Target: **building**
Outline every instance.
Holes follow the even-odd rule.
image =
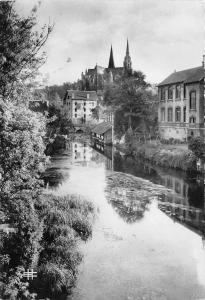
[[[89,69],[85,71],[85,73],[82,72],[81,77],[80,84],[79,88],[82,90],[94,90],[98,92],[102,91],[105,85],[105,84],[114,82],[115,81],[123,75],[126,74],[132,74],[132,63],[129,51],[129,43],[127,39],[127,44],[125,57],[124,60],[123,67],[115,67],[113,51],[112,46],[111,47],[108,68],[96,65],[93,69]]]
[[[63,100],[63,104],[62,113],[64,115],[69,119],[71,120],[74,125],[79,125],[84,126],[92,124],[95,121],[92,116],[92,109],[96,107],[98,102],[98,98],[96,92],[97,91],[87,91],[71,90],[67,90],[67,91]]]
[[[197,67],[177,72],[176,71],[163,80],[158,86],[159,104],[158,112],[159,130],[160,137],[166,139],[172,138],[186,141],[189,136],[200,136],[204,137],[204,92],[205,58],[204,54],[202,66]]]
[[[102,144],[111,144],[113,143],[112,138],[112,124],[109,122],[102,122],[91,129],[91,132],[92,140]]]

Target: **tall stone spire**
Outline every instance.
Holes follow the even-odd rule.
[[[127,42],[126,55],[129,55],[129,44],[128,39],[127,37]]]
[[[108,68],[115,68],[114,60],[113,55],[112,45],[111,44],[110,56],[109,61]]]
[[[131,58],[129,52],[129,43],[127,38],[126,56],[125,54],[124,63],[124,73],[128,74],[132,74],[132,63]]]

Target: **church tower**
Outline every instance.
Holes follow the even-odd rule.
[[[133,73],[132,72],[132,63],[131,58],[129,52],[129,45],[128,40],[127,38],[127,43],[126,54],[124,60],[124,73],[129,74]]]
[[[112,45],[111,44],[110,56],[109,61],[108,68],[115,68],[114,60],[113,55]]]

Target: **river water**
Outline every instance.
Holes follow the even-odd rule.
[[[124,156],[110,148],[103,149],[100,145],[93,149],[86,143],[73,142],[67,145],[65,153],[53,157],[49,168],[46,173],[47,188],[58,195],[75,194],[82,195],[95,204],[96,212],[92,237],[89,241],[80,245],[81,250],[84,256],[83,263],[80,265],[78,279],[72,295],[68,296],[67,300],[166,300],[194,300],[205,299],[205,248],[204,244],[205,228],[205,216],[204,183],[203,177],[196,175],[189,176],[181,172],[160,169]]]

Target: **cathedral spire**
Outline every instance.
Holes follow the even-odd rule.
[[[115,68],[113,54],[112,46],[111,44],[110,56],[109,61],[108,68]]]
[[[127,42],[126,55],[129,55],[129,44],[128,39],[127,37]]]

